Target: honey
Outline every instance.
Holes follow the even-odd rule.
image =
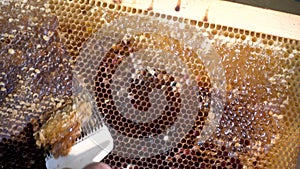
[[[57,115],[51,117],[62,117],[66,109],[70,109],[69,114],[76,113],[71,109],[73,102],[82,97],[74,97],[72,80],[74,73],[90,95],[84,95],[83,100],[88,101],[83,103],[89,110],[96,107],[98,115],[104,117],[105,124],[109,126],[115,145],[113,151],[101,161],[113,167],[135,168],[294,168],[299,150],[299,131],[300,109],[299,105],[300,59],[299,40],[295,40],[211,23],[192,20],[159,13],[91,0],[75,1],[51,0],[47,2],[26,2],[29,6],[16,3],[1,6],[4,12],[15,6],[14,10],[25,11],[27,15],[13,16],[18,12],[4,13],[3,25],[10,25],[1,28],[0,45],[1,50],[0,71],[0,114],[1,120],[0,133],[1,139],[0,148],[5,150],[1,155],[6,158],[7,163],[0,162],[0,166],[26,165],[30,167],[44,167],[36,159],[43,159],[48,154],[65,155],[82,131],[79,126],[83,122],[76,120],[71,123],[62,123],[75,130],[72,140],[61,152],[55,153],[56,147],[45,141],[47,149],[39,149],[35,142],[42,138],[39,134],[49,120],[48,113]],[[27,158],[18,164],[10,155],[12,151],[16,153],[27,154]],[[61,99],[66,101],[59,111],[53,111]],[[58,135],[62,133],[69,138],[69,133],[64,130],[53,134]],[[28,19],[34,23],[31,27],[24,24]],[[49,142],[50,132],[45,132]],[[20,25],[26,25],[25,29],[19,29]],[[84,117],[90,117],[90,111]]]

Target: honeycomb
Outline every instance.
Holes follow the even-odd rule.
[[[6,26],[1,27],[0,45],[1,67],[0,114],[1,118],[0,133],[0,164],[1,168],[45,168],[44,159],[49,152],[38,148],[33,134],[40,128],[45,121],[47,113],[52,111],[57,104],[57,100],[72,98],[72,74],[80,77],[80,81],[93,96],[88,107],[95,106],[109,128],[114,140],[114,149],[101,161],[115,168],[211,168],[215,169],[236,168],[296,168],[296,162],[299,151],[300,129],[299,83],[300,79],[300,47],[299,40],[291,39],[199,21],[192,20],[94,0],[75,0],[71,1],[52,0],[44,2],[25,1],[24,4],[2,2],[1,11],[7,11],[0,19],[1,24]],[[41,76],[35,80],[36,74],[44,73],[48,75]],[[22,16],[19,11],[24,11]]]
[[[72,89],[72,96],[68,99],[64,99],[60,101],[52,111],[46,112],[46,113],[51,115],[46,122],[42,126],[38,131],[33,134],[36,141],[36,143],[39,147],[43,147],[50,150],[51,155],[52,155],[56,158],[67,155],[69,153],[70,149],[81,135],[81,131],[84,138],[84,133],[89,124],[93,122],[93,120],[89,120],[93,113],[93,109],[91,97],[82,84],[78,78],[74,74],[73,78]],[[97,126],[94,122],[93,126],[96,127]],[[95,119],[95,117],[92,118]]]
[[[71,61],[71,57],[68,55],[57,30],[58,23],[56,17],[50,14],[50,10],[45,7],[45,2],[31,2],[1,2],[1,11],[4,11],[1,20],[1,30],[0,43],[1,53],[0,82],[1,86],[0,99],[0,111],[1,123],[0,127],[1,155],[1,159],[0,164],[1,168],[45,168],[45,158],[49,151],[55,157],[62,155],[66,155],[75,141],[80,135],[80,129],[85,119],[91,116],[92,109],[85,91],[81,86],[81,82],[77,82],[77,89],[74,79]],[[87,111],[89,107],[91,111]]]

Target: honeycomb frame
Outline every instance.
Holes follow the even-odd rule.
[[[83,1],[74,1],[74,6],[69,6],[71,12],[73,8],[75,9],[84,8],[84,4],[95,5],[100,9],[108,13],[106,16],[89,20],[93,14],[87,10],[85,13],[81,10],[83,17],[86,22],[80,26],[71,27],[73,32],[69,32],[63,24],[71,18],[62,19],[58,17],[60,33],[64,40],[67,50],[72,57],[75,64],[83,45],[91,36],[105,25],[110,23],[122,16],[133,15],[139,15],[152,18],[159,18],[197,27],[198,31],[207,35],[211,42],[215,47],[218,54],[223,60],[228,60],[228,65],[235,64],[237,67],[227,67],[225,71],[234,77],[240,75],[231,73],[236,69],[243,69],[243,64],[238,61],[229,63],[237,58],[240,58],[251,55],[257,58],[261,57],[270,59],[269,66],[265,72],[272,70],[278,74],[283,73],[287,78],[272,74],[268,77],[271,83],[279,84],[282,79],[287,81],[285,83],[288,88],[284,88],[285,85],[278,85],[284,99],[276,101],[282,103],[283,109],[266,105],[255,107],[260,111],[264,111],[263,107],[267,107],[268,111],[256,116],[250,116],[255,113],[245,109],[245,107],[240,107],[239,103],[244,102],[247,107],[255,103],[249,98],[253,102],[248,103],[241,95],[228,95],[227,102],[228,106],[224,108],[224,115],[220,122],[223,126],[219,127],[217,131],[220,135],[205,143],[197,144],[191,148],[186,148],[183,143],[181,148],[175,148],[166,155],[156,156],[152,158],[142,158],[138,159],[124,158],[110,154],[103,160],[105,162],[113,167],[150,168],[180,168],[185,167],[198,168],[240,168],[244,167],[253,168],[295,168],[296,161],[299,150],[299,132],[300,107],[298,106],[300,93],[296,87],[299,86],[300,76],[299,60],[300,58],[300,41],[298,40],[275,36],[257,32],[234,28],[206,22],[187,19],[140,9],[97,1]],[[277,123],[284,127],[275,131],[280,134],[266,140],[257,141],[257,144],[253,144],[247,136],[237,140],[233,135],[229,136],[227,141],[218,138],[226,138],[220,134],[227,132],[221,128],[226,128],[226,125],[232,125],[236,126],[236,121],[243,120],[244,117],[257,119],[257,123],[270,123],[268,120],[260,122],[259,119],[266,117],[273,117],[279,121],[273,121],[273,126],[276,130]],[[239,79],[236,81],[226,75],[227,91],[244,91],[251,92],[243,88],[243,81]],[[63,1],[51,1],[49,7],[56,16],[68,16],[63,11],[68,11],[64,5]],[[258,74],[258,80],[263,77],[259,71],[264,71],[261,66],[257,66],[262,70],[249,72],[245,71],[243,75],[248,75],[250,79],[257,78],[256,76],[250,76],[252,72],[254,75]],[[247,155],[242,155],[237,158],[233,152],[241,152]],[[285,109],[286,105],[286,101],[290,101],[291,109]],[[267,60],[261,59],[259,64],[266,65]],[[250,80],[250,84],[260,85],[260,82],[255,82]],[[75,43],[79,36],[83,36],[79,43]],[[242,100],[232,100],[228,97],[234,97]],[[250,64],[249,69],[257,68]],[[187,143],[190,139],[186,139],[182,142]],[[281,98],[280,93],[275,97]],[[62,7],[56,9],[57,4]],[[259,87],[252,89],[259,90]],[[73,23],[77,23],[75,18]],[[233,56],[225,55],[229,53]],[[277,109],[282,110],[277,113]],[[261,128],[266,127],[261,124]],[[241,130],[237,126],[236,130]],[[272,143],[272,147],[267,145]],[[291,69],[293,72],[287,72]]]

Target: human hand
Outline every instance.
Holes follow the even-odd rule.
[[[110,169],[112,168],[107,165],[108,164],[102,163],[98,163],[94,162],[94,163],[89,164],[82,169]]]

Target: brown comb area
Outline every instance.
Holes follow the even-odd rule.
[[[114,168],[122,167],[135,168],[213,168],[217,169],[234,168],[295,168],[296,161],[299,150],[300,116],[300,41],[219,25],[195,21],[147,11],[89,0],[62,1],[56,0],[51,0],[44,7],[42,3],[31,2],[35,8],[16,6],[1,6],[1,11],[12,11],[3,13],[4,19],[0,18],[1,27],[0,46],[0,65],[6,65],[0,68],[0,115],[1,119],[0,132],[1,139],[0,146],[0,166],[4,168],[45,168],[44,161],[44,151],[37,148],[33,133],[42,126],[43,119],[39,119],[40,115],[49,110],[53,110],[57,102],[49,98],[54,97],[60,99],[71,94],[71,81],[67,80],[70,75],[68,71],[69,61],[76,62],[79,66],[88,89],[94,91],[98,107],[106,119],[106,124],[123,134],[131,137],[140,138],[146,135],[156,135],[168,128],[177,117],[176,109],[180,107],[180,98],[182,94],[177,91],[169,92],[167,87],[164,95],[170,99],[168,103],[173,107],[174,111],[169,113],[162,108],[157,121],[136,127],[125,118],[121,117],[121,113],[111,104],[113,100],[110,83],[114,80],[114,66],[122,63],[122,58],[115,59],[120,55],[124,58],[145,48],[159,49],[170,43],[168,36],[160,35],[158,30],[154,31],[162,44],[158,45],[153,41],[144,41],[140,47],[135,39],[130,44],[122,43],[122,39],[118,39],[119,43],[113,44],[106,53],[106,59],[100,65],[93,65],[78,56],[87,40],[104,25],[118,19],[121,16],[139,15],[155,19],[173,21],[182,25],[187,29],[191,27],[196,27],[198,32],[206,36],[214,46],[222,62],[225,71],[226,85],[226,101],[222,113],[222,117],[214,133],[204,142],[199,141],[203,127],[206,123],[209,115],[207,110],[196,112],[197,116],[192,127],[178,143],[163,153],[148,157],[132,158],[111,152],[103,161]],[[172,76],[162,69],[156,69],[151,72],[146,68],[139,72],[139,78],[132,78],[127,89],[133,98],[128,100],[127,105],[132,105],[135,109],[147,111],[154,106],[148,97],[151,92],[159,88],[162,83],[173,83]],[[201,68],[201,61],[197,61],[198,56],[192,52],[184,51],[191,54],[185,59],[181,58],[191,71],[199,87],[205,87],[199,93],[203,96],[209,96],[213,85],[205,67]],[[64,44],[72,59],[66,57],[57,33],[61,36]],[[51,70],[54,75],[47,73],[47,78],[35,78],[40,73],[47,72],[43,69]],[[40,17],[44,11],[50,10],[59,22],[49,16]],[[115,144],[125,143],[125,148],[130,144],[119,138],[114,138]],[[113,40],[115,34],[109,34],[112,38],[102,39],[108,43]],[[138,114],[133,119],[144,119],[145,115]],[[25,12],[24,17],[17,16],[22,8]],[[174,46],[178,52],[184,50],[179,46]],[[29,98],[19,98],[21,92]],[[86,69],[87,64],[92,66],[94,70]],[[126,21],[138,25],[134,19]],[[179,36],[188,35],[193,32],[188,31]],[[33,92],[28,91],[27,87],[34,88]],[[65,79],[66,84],[62,85],[61,79]],[[210,102],[209,97],[203,103]],[[90,74],[98,76],[93,79]],[[142,145],[140,151],[146,150]],[[59,31],[55,32],[56,24]],[[97,52],[92,48],[87,50]]]
[[[58,23],[55,17],[50,15],[49,9],[46,9],[43,2],[28,1],[27,3],[15,2],[2,2],[0,7],[2,12],[0,21],[1,25],[0,44],[0,84],[1,88],[0,95],[0,146],[0,154],[1,158],[0,163],[1,168],[45,168],[44,159],[48,148],[42,149],[36,145],[36,141],[33,136],[45,123],[53,114],[53,110],[63,99],[71,97],[72,93],[72,76],[70,60],[57,33],[57,27]]]
[[[112,100],[105,105],[104,100],[113,98],[110,86],[113,79],[111,79],[119,65],[131,54],[139,50],[143,49],[143,42],[136,41],[132,39],[128,41],[123,41],[111,48],[100,63],[97,76],[95,80],[96,88],[96,98],[99,102],[98,106],[100,110],[104,112],[104,116],[107,122],[113,126],[111,127],[117,127],[117,131],[124,135],[127,135],[131,137],[144,137],[149,135],[149,133],[156,135],[162,133],[162,129],[165,129],[171,127],[180,111],[181,106],[181,97],[178,89],[174,90],[174,84],[175,80],[173,76],[168,74],[165,70],[147,70],[146,68],[138,73],[138,78],[129,78],[127,91],[129,94],[130,99],[129,104],[132,104],[134,109],[141,111],[146,112],[153,106],[161,107],[161,114],[150,123],[145,122],[139,125],[125,118],[122,114],[117,111],[110,112],[117,109],[113,104],[115,102]],[[199,94],[204,97],[199,99],[200,103],[204,105],[206,100],[202,99],[209,95],[210,85],[209,78],[205,74],[204,70],[198,69],[203,74],[202,78],[204,81],[199,80]],[[152,106],[150,99],[150,95],[153,90],[162,90],[162,94],[165,95],[166,103],[169,106],[161,105],[160,97],[156,96],[157,101]],[[202,122],[206,115],[207,117],[207,112],[199,112]],[[145,34],[144,37],[159,38],[163,38],[156,35]],[[165,47],[169,45],[164,39],[157,39],[156,43],[165,42]],[[144,115],[135,117],[138,119],[145,119]],[[195,65],[193,66],[199,66],[203,68],[203,65]],[[112,125],[116,123],[120,123],[121,125]],[[119,118],[119,122],[114,120]],[[153,48],[159,48],[157,45]],[[126,75],[130,77],[130,74]],[[116,86],[117,88],[122,86]]]

